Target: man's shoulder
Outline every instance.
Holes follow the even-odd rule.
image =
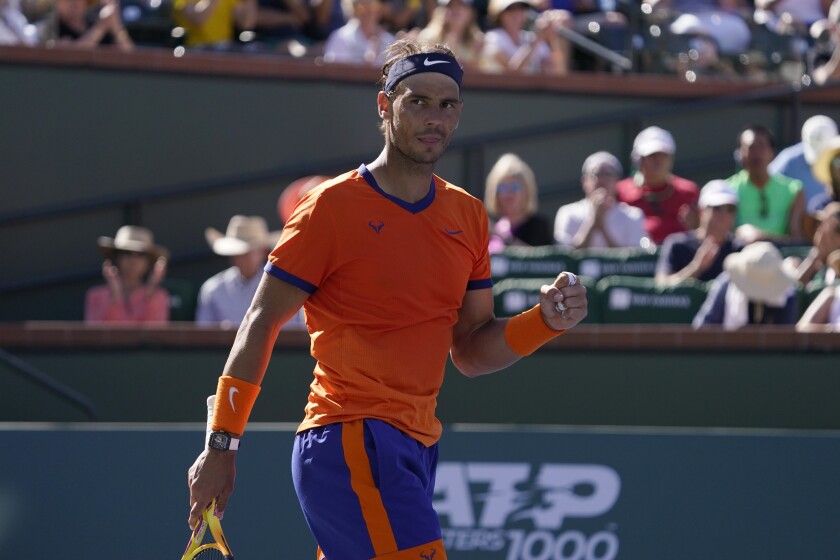
[[[680,190],[686,192],[695,193],[699,193],[699,186],[692,180],[675,175],[672,175],[672,179],[671,182],[675,189]]]
[[[775,174],[771,175],[772,179],[779,184],[789,189],[796,190],[802,190],[803,186],[801,180],[781,174]]]

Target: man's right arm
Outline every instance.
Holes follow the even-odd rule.
[[[265,274],[262,279],[251,305],[238,331],[223,374],[259,386],[266,371],[278,333],[282,325],[296,313],[308,297],[308,293],[286,282]],[[188,471],[188,483],[190,491],[190,511],[188,523],[192,529],[201,518],[201,513],[213,500],[217,498],[217,509],[223,513],[233,489],[235,476],[235,451],[220,451],[205,448]]]
[[[305,291],[265,273],[250,306],[238,331],[231,351],[223,371],[223,375],[235,377],[256,385],[260,384],[267,368],[278,333],[283,324],[294,316],[309,296]]]

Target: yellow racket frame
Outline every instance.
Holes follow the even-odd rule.
[[[196,555],[205,550],[213,548],[220,550],[228,559],[233,560],[233,556],[228,543],[222,530],[221,524],[216,514],[216,503],[214,499],[210,506],[203,512],[201,520],[193,531],[187,547],[181,560],[193,560]],[[201,543],[208,527],[215,542],[202,545]]]

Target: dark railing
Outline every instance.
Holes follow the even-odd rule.
[[[0,348],[0,360],[12,369],[41,388],[80,409],[85,413],[89,420],[97,420],[96,409],[92,401],[82,394],[32,365]]]

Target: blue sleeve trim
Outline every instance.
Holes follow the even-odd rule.
[[[317,286],[310,283],[268,262],[264,268],[265,272],[273,276],[305,291],[311,295],[317,290]]]
[[[468,281],[467,286],[467,290],[474,290],[479,289],[492,288],[493,284],[492,279],[488,278],[489,279],[482,279],[478,280]]]

